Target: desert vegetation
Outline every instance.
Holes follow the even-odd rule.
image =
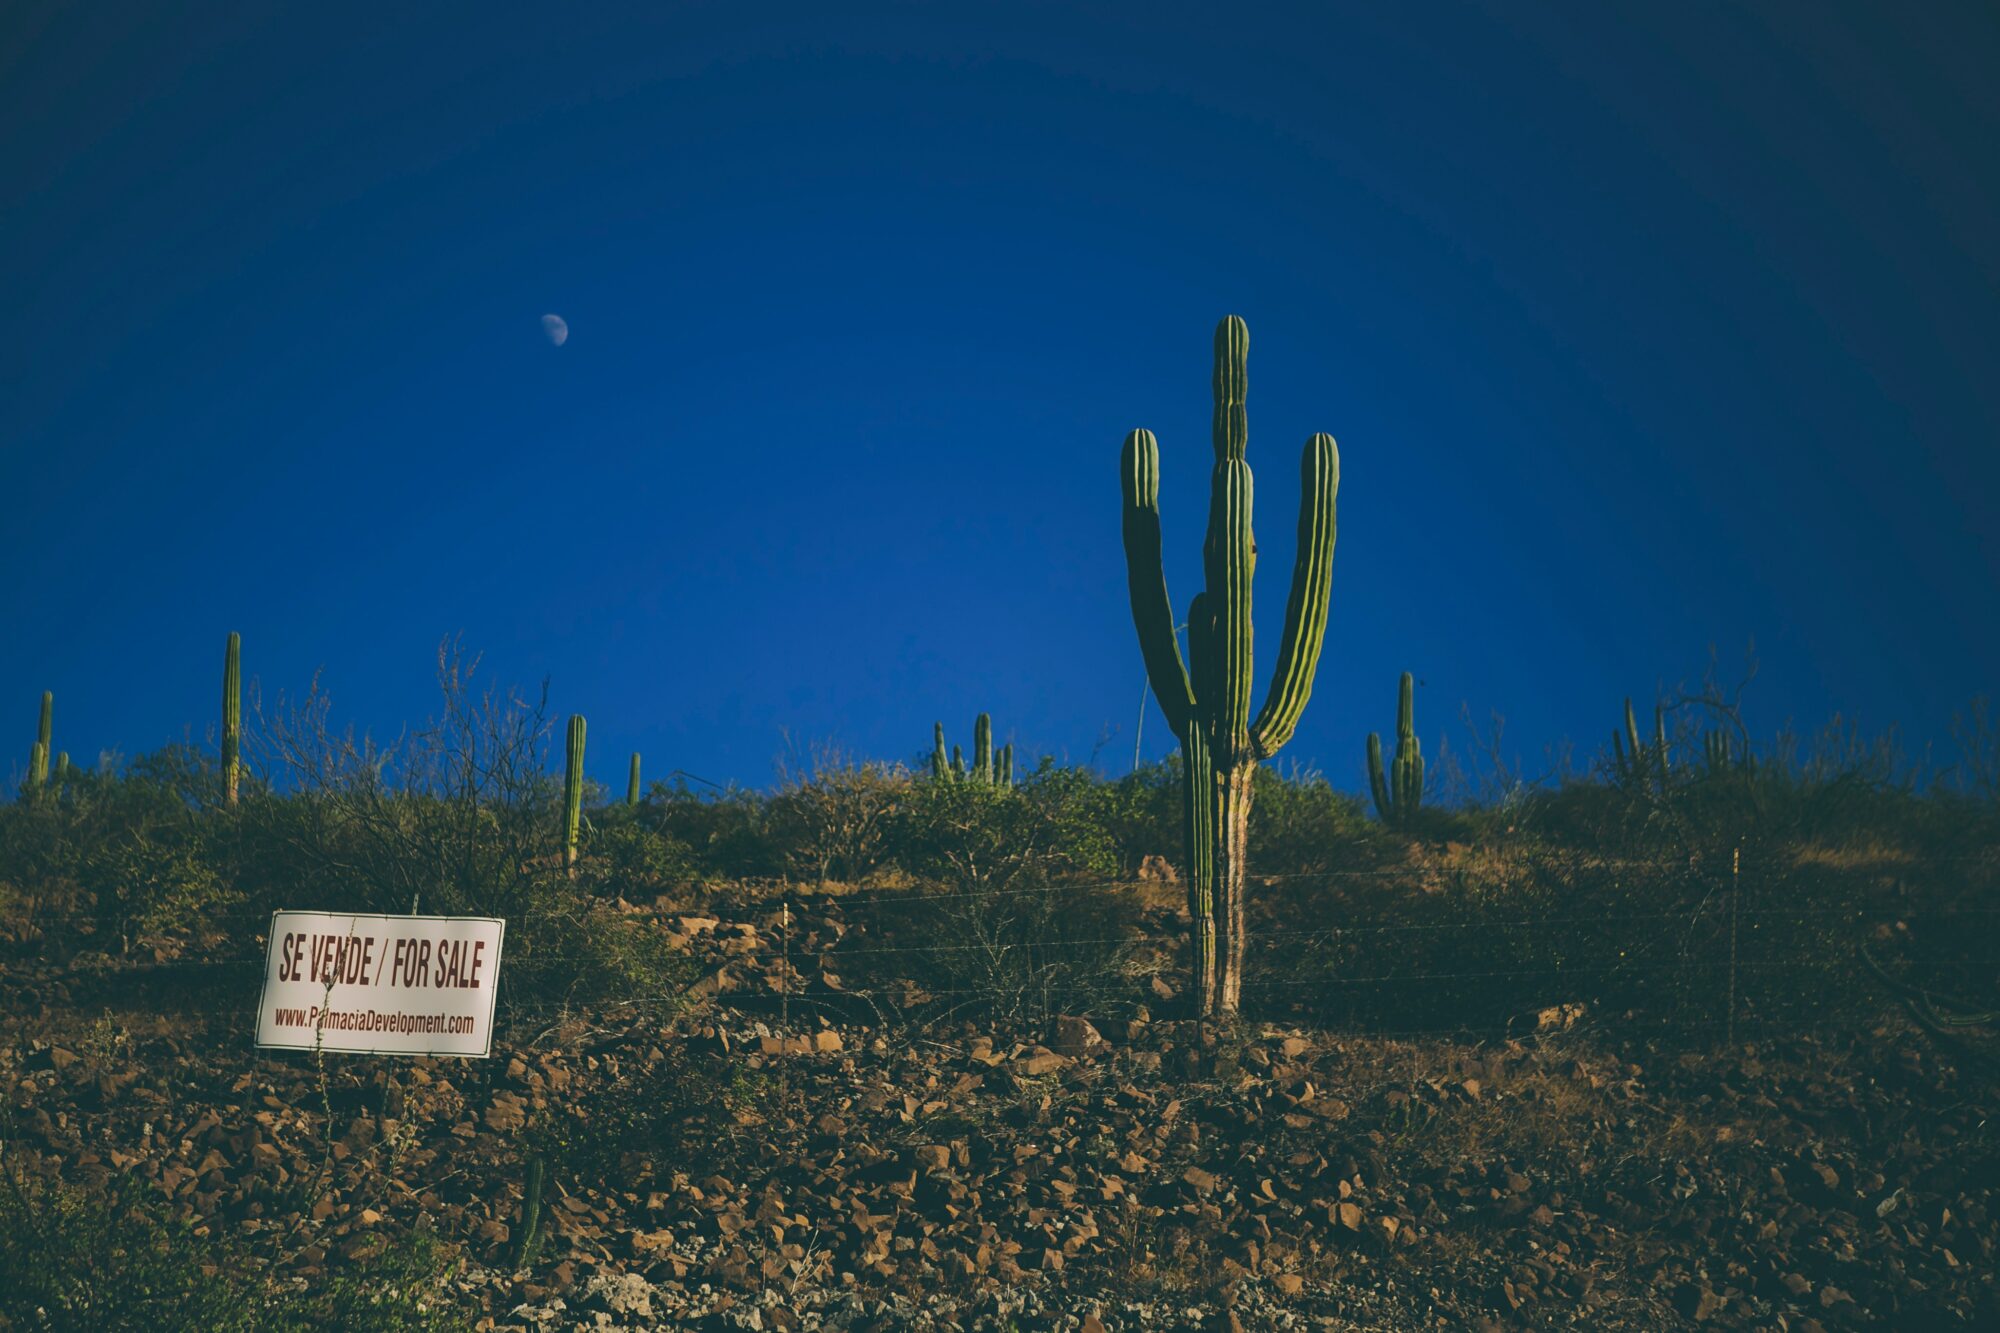
[[[969,758],[937,722],[927,750],[865,758],[828,741],[791,749],[768,790],[642,779],[635,753],[618,797],[590,781],[585,718],[554,717],[547,690],[501,689],[451,641],[439,649],[435,716],[388,741],[343,726],[322,687],[263,706],[230,633],[214,742],[72,764],[46,693],[16,795],[0,815],[0,1328],[984,1327],[1589,1328],[1981,1326],[1996,1310],[1991,1025],[2000,1002],[2000,822],[1992,719],[1982,703],[1964,713],[1951,760],[1922,765],[1845,724],[1752,740],[1735,690],[1709,678],[1655,699],[1649,735],[1631,698],[1603,751],[1526,779],[1474,728],[1421,745],[1413,675],[1400,678],[1394,753],[1368,733],[1348,774],[1273,765],[1307,705],[1329,613],[1338,460],[1331,436],[1312,435],[1302,456],[1299,547],[1267,701],[1251,712],[1250,523],[1243,325],[1216,330],[1213,503],[1185,658],[1159,561],[1158,445],[1135,430],[1121,455],[1129,594],[1150,685],[1180,744],[1171,759],[1118,774],[1021,753],[978,714]],[[277,908],[505,917],[499,1042],[486,1062],[256,1052],[245,1031]]]

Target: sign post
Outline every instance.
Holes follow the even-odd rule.
[[[416,1055],[489,1056],[505,921],[497,918],[362,915],[281,910],[273,915],[255,1044],[260,1048]]]

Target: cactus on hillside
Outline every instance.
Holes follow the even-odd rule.
[[[52,750],[52,722],[53,700],[52,692],[45,691],[41,701],[36,744],[32,749],[28,784],[38,789],[48,783],[49,767]]]
[[[1622,731],[1614,728],[1612,735],[1613,773],[1621,785],[1641,789],[1656,779],[1659,792],[1665,795],[1670,781],[1669,749],[1664,722],[1664,706],[1656,704],[1654,738],[1650,745],[1642,742],[1632,701],[1628,696],[1624,705],[1624,725]]]
[[[573,873],[578,858],[584,779],[583,767],[586,725],[583,715],[571,714],[567,726],[564,798],[563,865]]]
[[[36,776],[47,771],[47,759],[46,750],[42,742],[36,741],[31,748],[31,754],[27,781],[24,786],[24,791],[30,798],[34,798],[43,790],[44,782]]]
[[[1290,738],[1308,700],[1326,629],[1334,547],[1339,452],[1331,435],[1314,434],[1303,447],[1296,561],[1272,684],[1261,711],[1251,714],[1253,664],[1251,594],[1256,548],[1252,533],[1252,476],[1247,460],[1247,328],[1240,318],[1228,315],[1217,327],[1214,343],[1211,500],[1204,554],[1205,590],[1194,598],[1188,617],[1189,661],[1183,662],[1161,558],[1158,445],[1151,431],[1134,430],[1122,448],[1123,533],[1131,608],[1151,690],[1181,744],[1185,838],[1196,999],[1202,1016],[1233,1015],[1241,1007],[1248,831],[1255,769]]]
[[[221,744],[221,758],[226,804],[233,806],[238,803],[241,764],[240,753],[240,634],[232,631],[227,637],[223,690]]]
[[[538,1154],[530,1159],[524,1184],[521,1230],[516,1266],[519,1270],[533,1268],[542,1231],[540,1227],[546,1170],[546,1160]]]
[[[633,752],[630,759],[626,803],[628,807],[637,807],[641,802],[641,757],[639,752]]]
[[[969,780],[976,783],[1011,789],[1013,755],[1011,743],[995,749],[992,744],[992,726],[990,714],[980,713],[975,721],[973,758],[969,768],[959,745],[952,745],[947,758],[945,731],[941,721],[934,723],[933,746],[930,764],[933,779],[943,781]]]
[[[1389,775],[1385,780],[1380,735],[1371,731],[1367,739],[1367,764],[1371,790],[1378,814],[1384,823],[1394,826],[1408,825],[1420,807],[1424,783],[1424,763],[1414,723],[1414,681],[1411,673],[1405,671],[1400,679],[1397,721],[1397,744]]]

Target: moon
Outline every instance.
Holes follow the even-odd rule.
[[[544,334],[552,345],[560,347],[565,343],[569,335],[568,323],[558,315],[551,313],[542,316],[540,321]]]

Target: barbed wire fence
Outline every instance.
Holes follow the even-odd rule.
[[[2000,976],[2000,897],[1977,873],[1945,892],[1912,893],[1890,872],[1869,887],[1800,875],[1797,865],[1759,859],[1733,847],[1724,873],[1628,868],[1607,872],[1606,910],[1528,912],[1506,896],[1488,902],[1447,887],[1415,888],[1410,867],[1335,869],[1252,876],[1258,888],[1286,893],[1285,915],[1252,932],[1255,966],[1245,985],[1250,1018],[1299,1023],[1333,1037],[1483,1041],[1574,1027],[1737,1043],[1855,1026],[1899,1003],[1930,1025],[1962,1034],[1993,1018],[1979,1006]],[[1180,938],[1166,906],[1155,902],[1146,927],[995,942],[936,933],[961,908],[1000,908],[1016,900],[1133,891],[1136,882],[1121,878],[982,887],[809,891],[783,884],[739,906],[725,927],[753,926],[755,945],[722,960],[738,976],[716,999],[753,1022],[774,1016],[782,1032],[803,1021],[925,1028],[933,1016],[977,1011],[1013,987],[964,983],[956,957],[1089,948],[1137,950],[1134,983],[1156,976],[1176,990]],[[211,915],[214,927],[247,932],[241,954],[108,966],[102,974],[188,980],[193,1002],[174,1003],[173,1015],[250,1026],[266,955],[256,928],[270,911],[246,906]],[[681,990],[626,990],[579,1001],[557,996],[506,996],[501,1017],[519,1034],[573,1017],[599,1023],[668,1019],[690,1006]],[[1973,865],[1990,877],[2000,856],[1924,857],[1915,874]],[[694,908],[633,909],[633,930],[662,928]],[[590,955],[528,947],[523,954],[541,966],[590,963]],[[1679,890],[1676,906],[1641,911],[1648,893]],[[91,914],[43,911],[36,918],[48,930]],[[1318,907],[1326,920],[1301,924],[1296,913]],[[918,910],[929,914],[921,924],[893,916]]]

